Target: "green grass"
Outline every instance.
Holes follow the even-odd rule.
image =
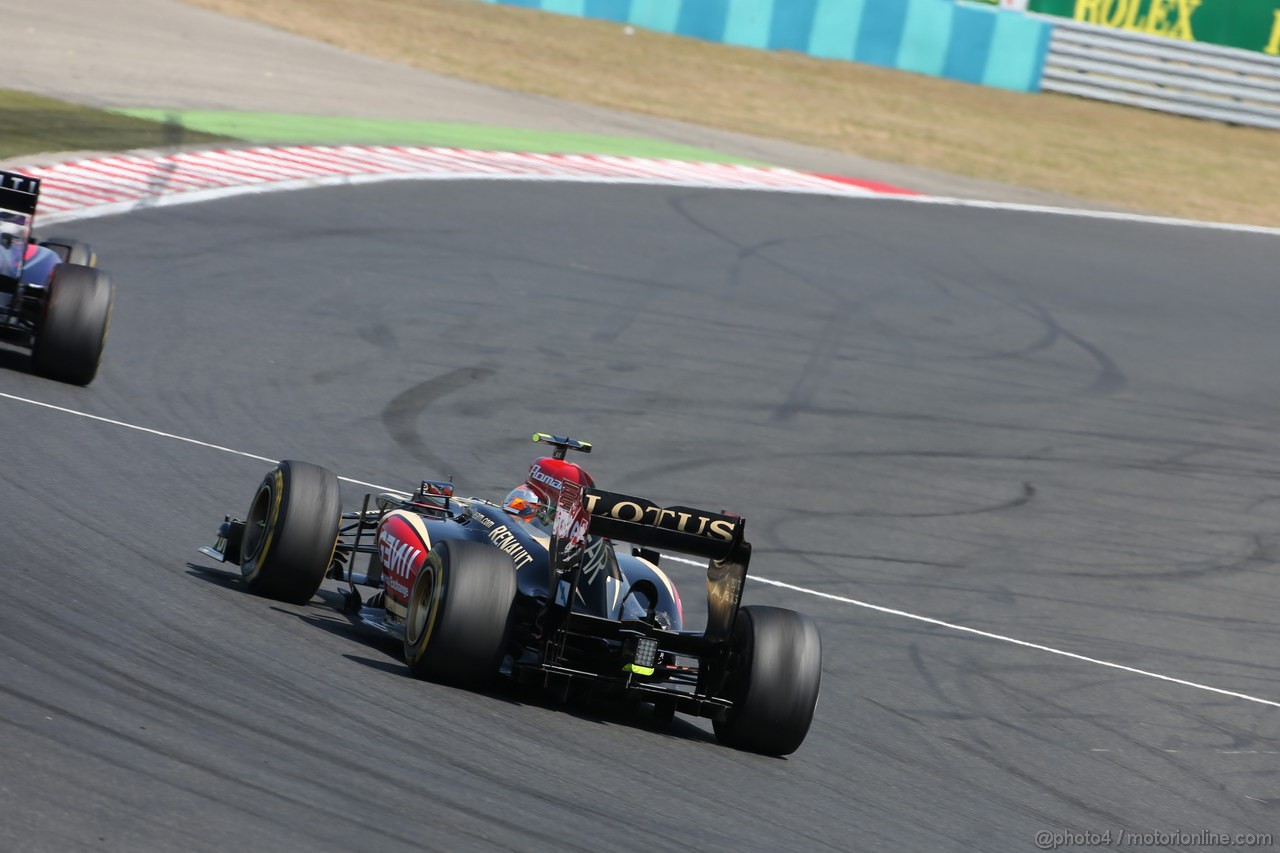
[[[356,119],[231,111],[143,109],[98,110],[32,94],[0,89],[0,159],[36,154],[70,151],[121,151],[133,149],[162,149],[185,145],[226,143],[291,144],[414,145],[544,153],[573,153],[758,164],[752,161],[703,149],[658,140],[579,133],[560,133],[452,123]]]
[[[454,147],[481,150],[608,155],[754,164],[759,163],[695,147],[650,139],[583,133],[550,132],[481,125],[421,121],[382,120],[214,110],[117,109],[119,114],[166,123],[258,144],[399,145]]]
[[[155,122],[76,105],[28,93],[0,89],[0,159],[40,153],[79,150],[119,151],[140,148],[162,148],[172,146],[227,141],[227,137],[189,129],[182,126]]]

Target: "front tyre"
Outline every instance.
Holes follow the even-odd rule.
[[[293,603],[306,603],[318,590],[330,565],[337,541],[341,513],[340,490],[336,475],[324,468],[305,462],[284,460],[267,474],[256,492],[246,517],[242,543],[242,574],[250,590],[258,595]]]
[[[505,645],[509,615],[516,591],[515,569],[510,558],[490,545],[474,541],[454,540],[441,542],[433,547],[413,583],[406,613],[404,648],[406,662],[414,674],[423,678],[467,685],[479,684],[492,677],[498,669]]]
[[[791,754],[800,746],[809,730],[819,693],[821,676],[821,643],[815,623],[808,616],[789,610],[771,607],[749,606],[739,610],[734,628],[733,658],[736,662],[730,677],[729,692],[733,705],[724,719],[714,721],[714,732],[721,743],[749,751],[778,756]]]
[[[58,267],[50,286],[43,319],[37,333],[32,352],[33,369],[38,374],[55,380],[78,385],[88,385],[96,375],[105,343],[113,300],[112,284],[105,272],[86,266],[63,264]]]

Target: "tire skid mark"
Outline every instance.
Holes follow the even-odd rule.
[[[415,459],[436,469],[442,470],[447,467],[442,459],[430,449],[419,429],[418,421],[427,409],[441,398],[489,378],[496,373],[496,369],[488,366],[473,366],[460,368],[412,386],[393,398],[382,410],[381,419],[385,428],[394,441]]]
[[[783,401],[774,408],[768,419],[770,424],[779,424],[790,420],[797,414],[808,409],[827,379],[833,361],[839,353],[852,313],[849,309],[836,308],[824,324],[814,343],[810,355]]]
[[[1058,712],[1058,718],[1067,721],[1080,721],[1130,745],[1150,758],[1192,779],[1199,787],[1208,789],[1220,795],[1228,795],[1228,789],[1222,782],[1199,770],[1176,753],[1144,742],[1118,726],[1108,724],[1106,714],[1083,716],[1049,696],[1035,693],[1015,686],[991,672],[975,671],[973,681],[989,683],[1015,701],[1028,705],[1046,705]],[[1198,732],[1201,722],[1184,704],[1166,702],[1156,698],[1157,702],[1189,719],[1187,731]],[[1224,821],[1235,822],[1240,820],[1240,813],[1229,813],[1216,805],[1219,800],[1197,799],[1197,806],[1215,811]],[[1164,775],[1139,774],[1149,783],[1163,789],[1166,793],[1177,796],[1178,792],[1170,786]],[[1040,737],[1046,744],[1061,748],[1063,744],[1050,739],[1041,733]],[[1129,772],[1139,772],[1134,768],[1128,767]]]
[[[957,716],[947,718],[964,722],[979,722],[1012,732],[1055,750],[1074,749],[1079,739],[1077,733],[1065,730],[1068,724],[1078,723],[1094,727],[1135,747],[1143,753],[1188,775],[1199,785],[1207,785],[1221,795],[1227,793],[1225,786],[1215,783],[1186,762],[1170,755],[1168,751],[1143,742],[1116,726],[1107,725],[1105,714],[1083,715],[1045,695],[1018,688],[984,668],[976,668],[957,683],[964,696],[953,696],[932,675],[916,643],[910,646],[910,657],[923,685],[943,707],[954,709]],[[1123,819],[1087,802],[1081,797],[1043,781],[1028,770],[1001,759],[1000,749],[978,734],[971,741],[951,736],[942,737],[943,741],[1048,795],[1114,825],[1123,825]],[[1160,775],[1142,773],[1138,768],[1126,766],[1125,770],[1175,796],[1181,795]],[[1033,724],[1023,725],[1013,721],[1018,718],[1007,710],[1011,702],[1032,717]],[[982,683],[993,686],[1005,697],[999,701],[984,700],[979,687]],[[1115,679],[1100,679],[1088,684],[1072,684],[1072,693],[1109,684]],[[1194,718],[1183,705],[1165,702],[1166,708]],[[1005,710],[995,716],[982,710],[984,706],[993,704]],[[1239,821],[1240,815],[1231,815],[1220,809],[1214,809],[1224,820]],[[908,712],[887,708],[903,718],[919,723]],[[1045,714],[1045,705],[1057,713]],[[1000,792],[992,790],[991,795],[1000,796]],[[1114,759],[1101,759],[1114,764]]]
[[[900,519],[947,518],[971,516],[1004,511],[1020,507],[1030,503],[1036,494],[1036,487],[1028,482],[1023,482],[1018,495],[989,505],[928,512],[865,510],[851,508],[835,511],[806,510],[798,521],[810,518],[887,518]]]
[[[850,321],[880,294],[852,295],[819,282],[817,278],[803,273],[764,254],[765,250],[774,247],[850,236],[848,232],[769,239],[748,244],[739,241],[708,224],[688,209],[688,202],[697,200],[698,196],[670,199],[668,205],[694,227],[736,250],[728,282],[736,289],[748,259],[756,259],[822,294],[831,300],[831,307],[806,361],[783,401],[774,408],[767,420],[773,424],[784,423],[809,407],[820,391],[834,361],[838,357]]]

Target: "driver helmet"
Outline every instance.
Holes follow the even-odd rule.
[[[542,505],[539,495],[526,484],[522,484],[510,491],[503,503],[503,507],[506,512],[524,521],[531,521],[536,517]]]
[[[538,458],[531,466],[525,481],[509,493],[503,507],[509,514],[528,520],[538,519],[549,524],[555,512],[565,481],[571,481],[586,488],[595,485],[589,474],[576,464],[549,457]]]

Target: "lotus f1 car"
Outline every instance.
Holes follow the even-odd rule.
[[[96,257],[91,247],[78,241],[55,238],[38,241],[31,232],[39,194],[40,180],[22,175],[0,171],[0,341],[30,349],[34,372],[47,378],[87,386],[97,373],[106,337],[113,297],[110,277],[96,268]]]
[[[357,623],[402,640],[405,660],[415,675],[448,682],[474,685],[499,674],[567,692],[575,685],[652,704],[662,718],[680,712],[710,718],[721,743],[766,754],[785,755],[797,750],[809,730],[821,682],[821,650],[816,624],[805,615],[775,607],[739,606],[751,552],[742,517],[681,506],[663,507],[645,499],[598,489],[585,469],[565,459],[567,451],[590,452],[591,445],[566,437],[536,434],[534,440],[554,447],[554,455],[535,460],[525,481],[500,504],[455,496],[453,483],[424,479],[414,493],[366,495],[359,511],[341,512],[338,479],[330,471],[304,462],[282,461],[264,477],[243,520],[227,516],[206,556],[240,565],[243,580],[255,594],[300,603],[310,600],[327,576],[343,583],[344,612]],[[659,565],[659,550],[706,557],[707,620],[703,631],[684,630],[681,597]]]

